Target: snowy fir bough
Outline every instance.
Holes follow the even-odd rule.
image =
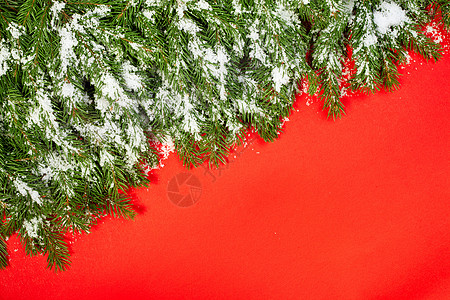
[[[377,0],[355,1],[331,0],[227,0],[223,1],[141,0],[0,0],[0,248],[0,267],[8,265],[6,244],[9,237],[18,232],[28,254],[48,253],[48,266],[62,271],[70,264],[65,234],[87,231],[104,212],[117,216],[133,217],[134,213],[129,198],[123,191],[132,186],[142,186],[148,183],[145,170],[158,165],[158,156],[148,141],[172,142],[185,165],[195,166],[207,161],[216,165],[225,162],[230,147],[241,142],[248,128],[254,128],[265,141],[277,138],[283,117],[288,115],[301,81],[308,80],[308,92],[322,98],[330,116],[340,116],[344,109],[341,103],[344,60],[351,58],[355,63],[349,81],[349,89],[370,92],[382,88],[393,89],[398,86],[398,65],[406,61],[410,49],[429,59],[439,59],[441,46],[423,34],[423,26],[437,16],[448,30],[450,23],[449,0]]]

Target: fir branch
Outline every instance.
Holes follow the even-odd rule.
[[[7,246],[6,242],[3,238],[2,234],[0,232],[0,269],[6,268],[8,265],[8,257]]]
[[[225,162],[231,146],[241,143],[246,131],[252,127],[265,141],[274,141],[281,130],[281,119],[290,113],[300,80],[308,80],[308,93],[320,95],[329,116],[335,118],[345,113],[341,99],[343,62],[352,58],[355,67],[349,80],[350,89],[371,92],[384,88],[390,90],[399,88],[398,64],[406,62],[408,51],[415,51],[427,59],[440,59],[440,45],[424,35],[421,28],[434,18],[449,29],[449,0],[392,0],[388,1],[300,0],[247,0],[225,1],[199,0],[185,1],[163,0],[103,0],[72,2],[37,0],[0,1],[0,161],[0,212],[3,218],[0,228],[0,267],[7,264],[5,238],[18,231],[28,253],[48,253],[48,266],[63,271],[70,263],[63,233],[88,232],[99,216],[106,212],[116,217],[132,218],[135,214],[129,197],[121,192],[132,186],[142,186],[148,183],[141,162],[148,161],[150,168],[158,164],[157,154],[148,144],[149,136],[161,141],[172,140],[185,166],[198,166],[206,161],[216,167]]]

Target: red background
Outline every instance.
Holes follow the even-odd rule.
[[[450,68],[450,55],[446,53],[439,63],[426,63],[414,55],[415,61],[402,70],[401,89],[392,93],[380,92],[370,96],[344,97],[347,115],[335,122],[327,119],[319,101],[298,97],[295,108],[279,139],[272,143],[264,143],[256,139],[230,156],[228,165],[209,174],[203,167],[189,171],[199,179],[202,185],[202,193],[197,203],[184,208],[174,205],[167,197],[167,186],[170,179],[185,171],[176,155],[171,155],[162,169],[153,171],[150,188],[131,191],[140,213],[133,222],[106,217],[87,235],[78,236],[71,245],[72,264],[68,271],[57,273],[46,269],[45,256],[26,257],[16,235],[9,240],[10,267],[0,272],[0,299],[177,299],[181,298],[216,299],[450,299],[450,155],[450,95],[448,79]]]

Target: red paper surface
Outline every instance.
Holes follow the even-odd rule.
[[[68,271],[57,273],[46,269],[45,256],[27,257],[16,235],[9,240],[10,267],[0,272],[0,299],[342,299],[450,299],[450,154],[450,94],[449,87],[450,55],[446,53],[441,61],[428,64],[413,55],[415,61],[403,69],[400,90],[392,93],[380,92],[370,96],[344,97],[347,115],[335,122],[327,119],[319,101],[299,97],[280,138],[273,143],[265,143],[250,136],[247,147],[242,147],[229,157],[229,164],[211,172],[202,167],[192,170],[183,168],[177,156],[172,154],[164,163],[165,167],[152,173],[153,183],[147,188],[131,191],[139,212],[134,221],[106,218],[87,235],[77,236],[71,246],[72,264]],[[175,189],[184,179],[189,185],[181,185],[179,193],[192,195],[184,199],[177,198]]]

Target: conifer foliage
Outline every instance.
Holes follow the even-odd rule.
[[[395,89],[398,85],[398,64],[406,61],[408,50],[416,51],[428,59],[438,59],[440,46],[422,33],[422,26],[438,14],[446,29],[450,24],[450,5],[448,0],[377,0],[355,1],[332,0],[91,0],[0,0],[0,224],[0,268],[7,265],[7,238],[18,231],[28,254],[47,253],[49,267],[63,271],[69,264],[69,252],[63,235],[72,232],[87,232],[97,218],[105,212],[128,218],[134,215],[128,196],[121,192],[129,187],[147,184],[145,168],[157,165],[158,159],[148,140],[171,141],[185,164],[193,167],[207,161],[216,165],[224,162],[230,146],[239,143],[250,126],[266,141],[276,138],[283,117],[289,114],[300,80],[308,78],[309,94],[318,93],[331,117],[340,116],[344,109],[341,103],[343,62],[351,53],[356,67],[349,81],[351,89],[369,92],[382,88]]]

